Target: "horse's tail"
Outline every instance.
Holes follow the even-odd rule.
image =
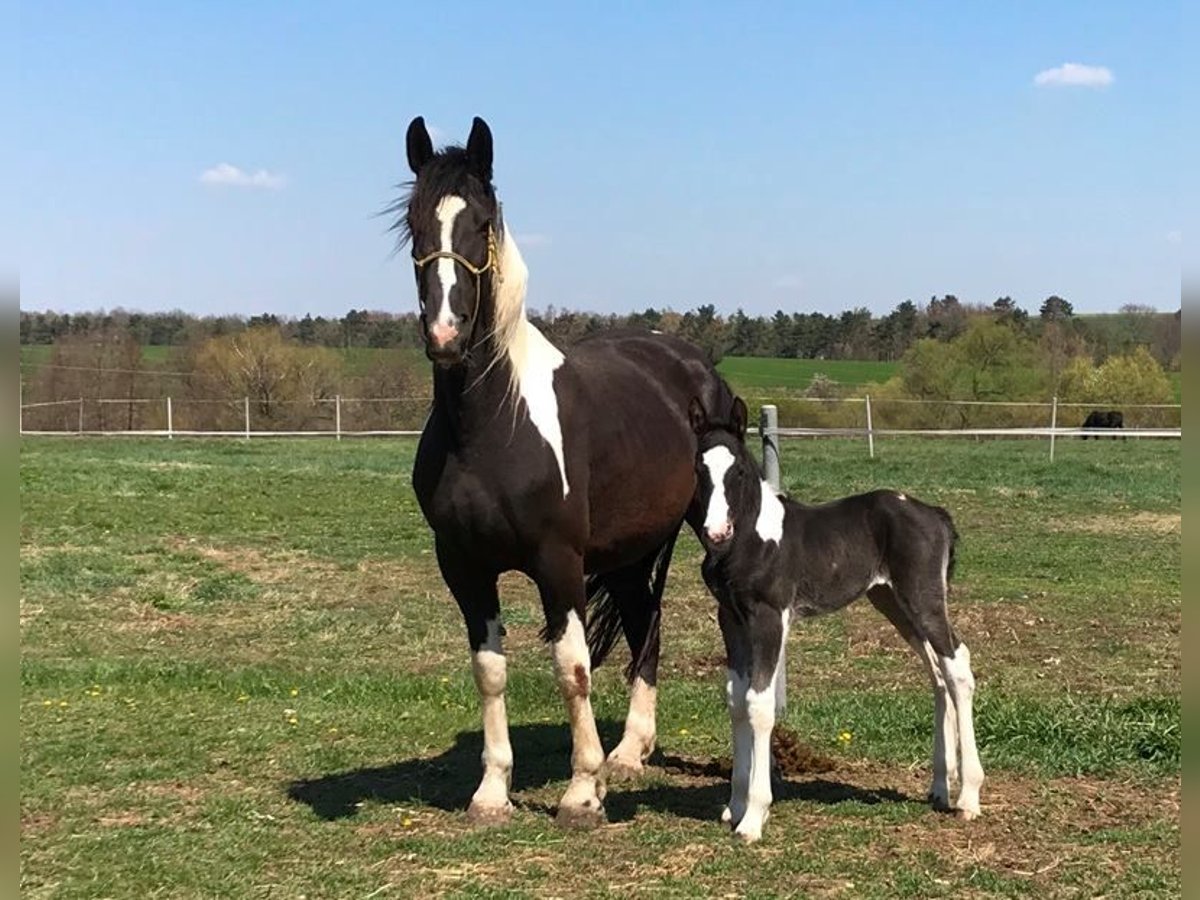
[[[645,636],[624,673],[630,683],[644,664],[657,657],[660,643],[661,601],[678,528],[669,538],[637,567],[637,591],[615,588],[622,576],[630,578],[630,570],[593,574],[586,578],[585,587],[588,603],[586,635],[593,669],[601,665],[609,654],[623,630],[623,618],[635,616],[644,619]]]

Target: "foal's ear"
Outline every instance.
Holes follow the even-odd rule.
[[[748,411],[745,402],[739,397],[735,396],[731,409],[731,423],[735,432],[739,438],[744,440],[747,431],[748,423]]]
[[[493,149],[493,141],[490,129],[486,122],[480,117],[474,117],[473,124],[468,140],[466,150],[468,160],[473,171],[486,182],[490,183],[492,179]]]
[[[415,175],[419,175],[421,170],[434,154],[432,140],[426,128],[423,117],[419,116],[412,120],[407,130],[406,143],[408,164]]]
[[[694,432],[698,435],[703,433],[708,430],[708,417],[701,400],[697,397],[693,397],[689,404],[688,413],[689,417],[689,421]]]

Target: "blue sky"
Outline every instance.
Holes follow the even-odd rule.
[[[411,270],[376,215],[408,178],[403,133],[413,115],[425,115],[438,142],[464,140],[473,114],[486,117],[495,135],[497,187],[531,270],[530,306],[609,311],[715,304],[721,312],[836,311],[861,304],[876,312],[949,292],[976,303],[1007,293],[1029,309],[1056,292],[1084,311],[1108,311],[1130,302],[1177,308],[1184,235],[1179,191],[1184,147],[1197,145],[1195,116],[1183,117],[1181,10],[1172,3],[849,4],[235,3],[39,3],[19,12],[19,141],[0,148],[0,164],[16,174],[16,219],[0,226],[0,245],[17,249],[23,309],[178,308],[197,313],[341,314],[350,307],[403,311],[416,308]]]

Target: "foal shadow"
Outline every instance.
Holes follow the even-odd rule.
[[[690,780],[713,779],[710,783],[653,785],[629,790],[611,786],[605,804],[609,820],[615,822],[631,820],[639,807],[678,817],[707,821],[716,819],[729,799],[729,767],[727,761],[703,760],[656,754],[649,763],[667,776],[684,776]],[[792,776],[781,782],[772,778],[773,802],[800,800],[829,805],[852,802],[868,805],[911,802],[915,799],[890,788],[876,789],[864,788],[821,777]]]
[[[481,774],[482,733],[478,731],[458,732],[453,745],[438,756],[409,759],[384,766],[363,768],[291,782],[286,788],[289,799],[307,805],[320,819],[335,820],[355,816],[361,804],[368,801],[397,805],[418,804],[452,812],[466,810]],[[700,760],[655,754],[647,770],[655,784],[611,783],[605,802],[609,822],[631,821],[640,808],[702,821],[715,820],[728,798],[728,765],[715,760]],[[510,735],[515,760],[512,788],[514,793],[537,789],[570,778],[571,732],[564,724],[526,724],[511,726]],[[903,803],[913,799],[890,789],[872,790],[818,777],[775,785],[776,801],[804,800],[831,805],[849,801],[872,805],[887,802]],[[611,748],[620,737],[624,724],[611,719],[596,722],[604,745]],[[548,814],[554,810],[540,802],[518,802],[518,806]],[[676,783],[680,777],[691,783]]]

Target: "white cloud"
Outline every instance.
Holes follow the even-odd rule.
[[[1103,66],[1094,66],[1076,63],[1064,63],[1063,65],[1041,71],[1034,78],[1034,84],[1040,87],[1075,87],[1102,88],[1110,86],[1115,79],[1111,70]]]
[[[284,176],[261,169],[251,173],[231,164],[223,162],[204,171],[200,176],[200,181],[206,185],[227,186],[273,190],[281,189],[287,183]]]
[[[1167,232],[1165,236],[1168,243],[1176,245],[1181,244],[1183,240],[1182,230],[1174,229]]]

